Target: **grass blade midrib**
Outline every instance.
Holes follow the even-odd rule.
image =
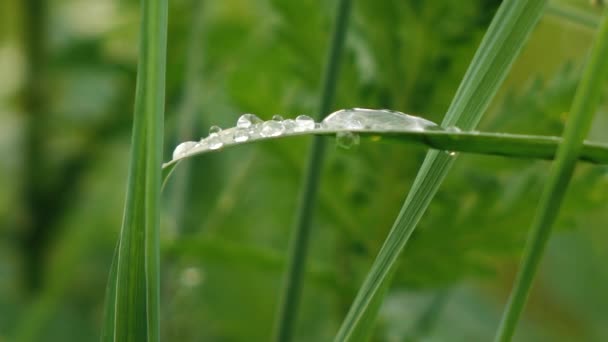
[[[536,273],[545,248],[550,236],[553,224],[556,219],[575,168],[577,159],[583,147],[583,139],[588,134],[596,109],[599,104],[602,87],[608,75],[608,10],[602,20],[599,34],[594,45],[591,58],[578,88],[572,105],[570,117],[566,125],[563,142],[558,148],[556,160],[552,167],[547,183],[543,191],[524,251],[521,268],[517,276],[514,288],[511,294],[495,339],[498,342],[510,341],[525,305]]]

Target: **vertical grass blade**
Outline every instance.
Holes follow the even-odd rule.
[[[105,318],[114,322],[104,322],[104,331],[101,338],[105,341],[159,341],[159,236],[161,173],[164,111],[167,16],[167,0],[142,0],[141,5],[142,20],[140,38],[140,53],[138,67],[130,164],[125,209],[115,262],[110,273],[108,297],[111,301],[106,303],[110,307]]]
[[[475,127],[504,79],[509,69],[541,15],[547,0],[507,0],[502,3],[461,83],[442,124],[444,127],[455,125],[465,130],[470,130]],[[375,301],[382,301],[385,291],[381,291],[395,269],[395,265],[398,257],[450,168],[455,158],[441,151],[430,151],[427,155],[401,210],[388,236],[357,295],[334,341],[356,341],[363,340],[368,336],[371,325],[364,322],[377,316],[378,305]]]
[[[274,337],[275,341],[284,342],[292,340],[293,333],[301,290],[308,248],[310,232],[325,148],[325,142],[322,137],[314,136],[306,167],[305,178],[303,182],[296,217],[295,225],[289,248],[288,264],[284,280]],[[317,119],[321,118],[330,111],[335,93],[341,56],[351,9],[351,0],[339,0],[335,25],[324,75],[322,91]]]
[[[602,90],[602,84],[608,76],[608,11],[603,16],[600,28],[600,32],[596,40],[589,63],[585,70],[580,84],[577,89],[570,113],[570,117],[565,128],[563,142],[558,149],[556,159],[553,165],[542,195],[524,251],[522,265],[515,282],[515,286],[512,292],[496,336],[495,341],[510,341],[526,302],[532,283],[551,232],[552,226],[557,216],[583,144],[583,140],[587,135],[599,103]]]

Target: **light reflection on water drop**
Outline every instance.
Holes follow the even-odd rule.
[[[233,138],[235,142],[244,142],[248,140],[250,138],[248,130],[244,128],[236,128],[234,132]]]
[[[236,127],[239,128],[249,128],[255,125],[259,124],[263,122],[260,118],[255,115],[250,113],[247,113],[240,116],[237,121]]]
[[[192,141],[188,141],[180,144],[175,148],[172,155],[173,159],[177,159],[184,155],[185,154],[194,147],[197,143]]]
[[[272,137],[281,135],[284,131],[284,127],[282,123],[274,120],[270,120],[265,122],[264,122],[260,131],[261,136],[266,137]]]
[[[310,116],[304,115],[300,115],[295,119],[296,127],[293,129],[297,132],[302,132],[315,129],[315,121]]]

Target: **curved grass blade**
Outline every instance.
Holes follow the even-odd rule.
[[[325,152],[325,142],[317,136],[313,141],[310,150],[296,214],[294,231],[289,246],[287,267],[283,282],[283,287],[277,313],[277,320],[274,333],[274,341],[285,342],[292,340],[304,274],[313,214],[320,180],[320,175]],[[351,10],[352,0],[339,0],[335,26],[327,59],[327,63],[323,78],[323,85],[318,113],[319,117],[330,111],[335,93],[341,57]]]
[[[507,0],[502,3],[462,81],[443,121],[443,126],[457,126],[465,130],[474,129],[505,77],[512,64],[541,15],[547,0]],[[389,279],[394,269],[398,257],[452,165],[454,158],[443,152],[430,151],[427,155],[401,210],[371,269],[357,295],[335,339],[337,341],[352,341],[364,340],[370,325],[362,321],[377,317],[377,301],[383,301],[383,291],[379,291]]]
[[[561,137],[508,134],[501,133],[439,131],[412,131],[397,128],[393,130],[348,130],[344,129],[322,130],[295,133],[278,137],[266,137],[228,145],[224,149],[271,139],[280,139],[305,135],[334,136],[339,133],[350,132],[375,140],[379,137],[401,142],[425,146],[437,150],[501,156],[508,157],[553,160],[558,147],[562,141]],[[608,144],[592,142],[584,142],[579,156],[580,160],[595,164],[608,164]],[[163,164],[163,183],[165,183],[179,163],[188,159],[216,151],[212,150],[200,150]]]
[[[140,59],[138,67],[131,154],[124,218],[117,248],[116,269],[111,271],[107,306],[114,312],[104,318],[114,322],[104,322],[103,341],[159,341],[160,336],[159,303],[159,232],[160,210],[161,172],[163,135],[167,24],[167,0],[143,0],[141,4],[142,20],[140,38]]]
[[[569,183],[574,171],[578,157],[583,147],[583,140],[588,133],[595,113],[599,104],[602,87],[608,76],[608,10],[602,20],[599,34],[596,40],[588,66],[584,69],[584,75],[578,88],[571,108],[570,117],[565,127],[563,143],[558,148],[556,160],[552,167],[548,180],[541,197],[540,201],[524,251],[522,264],[496,336],[495,341],[510,341],[526,302],[535,275],[551,232],[552,226],[558,214]]]

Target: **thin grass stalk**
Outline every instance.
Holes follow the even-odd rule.
[[[495,341],[510,341],[513,335],[529,294],[536,273],[546,245],[551,233],[552,226],[557,217],[559,210],[575,168],[578,156],[583,146],[583,140],[588,134],[595,113],[599,104],[602,87],[608,75],[608,10],[601,21],[600,32],[595,42],[590,61],[584,71],[584,75],[578,88],[571,108],[570,117],[565,127],[563,143],[559,146],[556,160],[553,164],[547,183],[542,194],[541,198],[524,251],[521,268],[517,276],[514,288],[511,294],[496,336]]]
[[[159,299],[160,295],[159,258],[160,251],[159,242],[161,174],[164,114],[167,26],[167,0],[142,0],[141,5],[142,20],[140,38],[140,53],[138,67],[131,152],[125,211],[117,251],[117,255],[110,273],[108,297],[109,314],[105,318],[114,322],[104,322],[104,328],[112,330],[102,332],[102,341],[160,341]]]
[[[325,151],[325,141],[320,137],[314,136],[311,146],[306,167],[306,171],[302,185],[293,234],[291,238],[287,267],[283,282],[283,286],[274,337],[275,341],[284,342],[292,340],[299,302],[302,290],[302,285],[310,236],[311,227]],[[352,5],[352,0],[339,0],[336,16],[336,21],[329,51],[323,79],[323,84],[317,119],[321,119],[330,111],[335,95],[342,52]]]
[[[455,125],[465,130],[471,130],[475,128],[506,75],[532,29],[540,17],[546,4],[546,0],[507,0],[502,3],[489,28],[449,108],[442,125],[446,127]],[[430,151],[425,159],[401,210],[371,269],[363,283],[334,341],[354,341],[365,340],[369,333],[370,325],[367,321],[376,317],[380,305],[375,302],[383,300],[386,285],[395,269],[396,262],[416,226],[452,165],[455,158],[441,151]]]

